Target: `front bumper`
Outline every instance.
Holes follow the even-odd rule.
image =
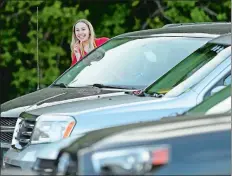
[[[6,143],[1,143],[1,146],[0,151],[1,149],[0,157],[0,161],[1,165],[0,163],[1,169],[3,165],[4,168],[3,159],[3,158],[5,154],[9,149],[10,148],[10,144]]]
[[[46,175],[50,174],[51,175],[55,175],[52,173],[54,173],[56,166],[56,160],[50,159],[45,159],[37,158],[37,159],[33,166],[32,170],[36,172],[37,174],[42,175]]]
[[[31,145],[24,149],[25,150],[20,151],[14,150],[16,149],[11,148],[7,151],[3,159],[3,161],[7,168],[11,167],[18,167],[22,169],[23,170],[31,170],[32,167],[35,161],[36,161],[37,155],[42,148],[48,145],[49,144],[39,144],[35,145]]]
[[[78,138],[82,136],[82,133],[81,135],[71,136],[68,138],[55,142],[51,143],[39,144],[32,144],[20,151],[10,148],[5,155],[4,158],[3,162],[9,167],[10,166],[14,166],[19,167],[24,170],[27,169],[31,170],[33,167],[35,163],[37,158],[43,159],[46,160],[51,161],[56,159],[61,149],[69,145]],[[43,169],[45,168],[40,168]]]
[[[11,145],[8,143],[1,143],[1,149],[8,150],[9,149]]]

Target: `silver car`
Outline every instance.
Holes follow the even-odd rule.
[[[220,90],[231,83],[231,38],[229,34],[211,41],[190,55],[143,91],[138,91],[131,93],[125,93],[119,96],[96,99],[89,101],[91,103],[100,103],[104,104],[108,102],[120,102],[120,104],[71,113],[49,114],[44,114],[38,117],[29,144],[22,146],[25,138],[21,134],[28,134],[27,129],[32,126],[33,115],[26,113],[22,114],[23,118],[19,118],[17,122],[12,143],[13,147],[5,154],[4,162],[9,165],[19,166],[24,169],[30,168],[36,158],[37,152],[48,143],[54,142],[70,136],[73,137],[97,129],[126,124],[144,121],[157,120],[165,116],[173,116],[179,113],[182,113],[201,102],[213,92]]]
[[[1,104],[1,118],[0,122],[1,132],[1,151],[4,152],[9,148],[11,143],[14,129],[17,119],[23,111],[27,111],[27,113],[38,116],[44,113],[59,112],[75,112],[104,106],[120,104],[120,102],[110,102],[108,101],[104,104],[89,103],[89,99],[98,99],[102,97],[107,97],[120,95],[127,91],[131,91],[144,88],[152,82],[156,80],[194,51],[203,45],[208,41],[220,35],[231,31],[230,23],[210,23],[208,24],[203,24],[185,25],[140,31],[122,34],[111,39],[103,45],[90,53],[82,60],[68,70],[57,79],[48,87],[16,98]],[[24,137],[30,138],[27,133]],[[160,67],[160,65],[165,65],[165,67]]]

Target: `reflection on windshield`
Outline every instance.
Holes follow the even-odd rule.
[[[144,88],[156,80],[198,48],[206,43],[210,39],[200,38],[176,37],[152,37],[150,38],[133,38],[113,39],[103,45],[87,55],[86,57],[58,79],[55,83],[56,84],[64,83],[68,87],[78,87],[87,85],[98,84],[116,86],[127,87]]]
[[[230,85],[228,86],[222,90],[209,97],[204,101],[198,105],[189,110],[186,114],[188,115],[199,114],[204,114],[211,108],[227,98],[231,96],[231,87]]]
[[[219,53],[225,48],[228,46],[210,43],[203,46],[205,47],[200,48],[185,59],[169,71],[163,76],[146,89],[145,93],[149,94],[160,93],[166,93],[179,84],[184,81],[192,75],[197,71],[203,66],[215,57]]]

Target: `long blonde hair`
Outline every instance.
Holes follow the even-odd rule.
[[[75,28],[76,24],[81,22],[86,24],[87,25],[90,32],[90,36],[88,40],[89,46],[89,51],[93,50],[96,46],[95,41],[95,34],[94,29],[92,25],[88,20],[84,19],[82,19],[78,20],[73,26],[72,33],[72,38],[70,46],[72,53],[74,52],[74,46],[75,44],[78,40],[75,34]],[[82,45],[80,48],[81,52],[82,55],[84,53],[84,49]]]

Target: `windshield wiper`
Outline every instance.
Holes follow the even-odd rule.
[[[136,89],[132,87],[132,88],[125,87],[119,86],[115,86],[100,84],[97,83],[92,85],[91,86],[99,88],[108,88],[121,89]]]
[[[121,89],[137,89],[133,87],[128,88],[130,87],[115,86],[111,85],[98,84],[98,83],[90,85],[84,85],[80,86],[70,87],[63,83],[58,83],[60,84],[53,84],[52,86],[56,87],[65,88],[71,88],[86,87],[91,87],[89,86],[93,87],[102,88],[106,88]]]
[[[67,88],[67,85],[63,83],[58,83],[60,84],[54,84],[51,86],[63,88]]]

